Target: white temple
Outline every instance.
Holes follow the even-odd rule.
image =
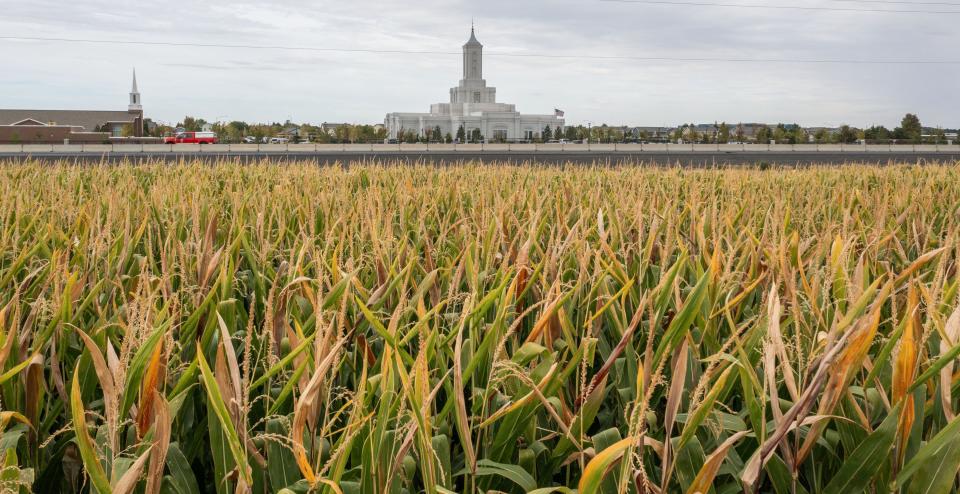
[[[531,115],[517,112],[514,104],[496,103],[496,88],[488,86],[483,77],[483,46],[476,38],[472,27],[470,39],[463,47],[463,76],[458,86],[450,89],[450,102],[431,105],[430,113],[388,113],[384,121],[390,139],[396,139],[401,132],[406,133],[414,132],[421,136],[430,136],[436,127],[440,127],[441,135],[449,134],[456,138],[459,128],[463,126],[468,139],[478,129],[483,138],[489,141],[533,140],[540,137],[545,127],[549,127],[553,133],[556,128],[564,126],[563,112],[556,110],[554,114]]]

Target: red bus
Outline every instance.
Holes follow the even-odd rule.
[[[164,143],[167,144],[189,143],[198,144],[215,144],[218,142],[216,134],[212,132],[184,132],[173,136],[168,136],[164,138]]]

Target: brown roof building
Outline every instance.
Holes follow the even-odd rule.
[[[81,143],[104,142],[112,138],[129,136],[142,138],[144,130],[144,119],[140,96],[137,86],[136,75],[134,71],[127,111],[45,110],[15,109],[0,109],[0,144],[61,143]]]

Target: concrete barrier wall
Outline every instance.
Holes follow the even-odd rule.
[[[173,146],[173,151],[179,153],[200,153],[202,150],[200,144],[177,144]],[[206,144],[202,146],[207,146]]]
[[[692,152],[790,152],[805,153],[828,152],[870,152],[883,153],[888,152],[913,153],[960,152],[960,145],[898,145],[826,144],[678,144],[674,143],[628,144],[492,144],[219,144],[215,145],[181,144],[68,144],[6,144],[0,145],[0,153],[75,153],[102,154],[114,152],[127,154],[171,152],[181,154],[244,152],[249,153],[329,153],[410,152],[415,153],[476,152],[604,152],[637,153]]]
[[[510,144],[502,143],[493,143],[491,144],[484,144],[483,147],[484,151],[501,152],[505,152],[510,151]],[[433,149],[433,146],[430,147]]]
[[[229,152],[230,148],[229,144],[203,144],[201,145],[195,145],[199,147],[198,151],[202,153],[225,153]],[[179,151],[181,145],[177,145],[177,147],[175,150]]]

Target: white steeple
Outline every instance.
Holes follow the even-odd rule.
[[[483,45],[477,39],[475,35],[475,30],[472,23],[470,39],[463,47],[463,80],[479,80],[483,79],[482,74],[482,57]]]
[[[129,100],[128,111],[142,111],[142,108],[140,96],[137,85],[135,67],[133,71],[132,87],[129,96]]]

